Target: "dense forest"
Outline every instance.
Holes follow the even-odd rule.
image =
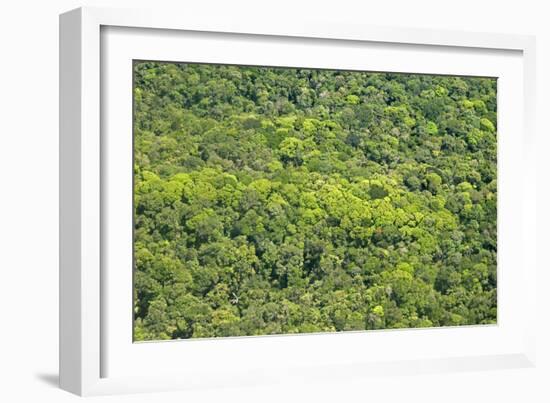
[[[136,341],[188,338],[487,324],[496,322],[497,184],[496,79],[409,74],[148,62],[134,63],[134,337]]]

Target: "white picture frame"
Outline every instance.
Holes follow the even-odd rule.
[[[525,367],[535,365],[535,324],[530,312],[535,312],[535,199],[526,192],[514,192],[511,185],[520,182],[523,189],[535,189],[535,135],[533,125],[535,82],[535,39],[529,36],[373,27],[324,22],[300,24],[232,19],[217,21],[203,17],[144,10],[81,8],[60,16],[60,387],[80,395],[91,395],[226,386],[238,386],[309,379],[342,379],[378,373],[395,374]],[[283,58],[282,48],[291,53],[299,66],[362,69],[499,76],[499,323],[495,326],[284,336],[269,336],[134,344],[131,339],[131,310],[127,310],[131,288],[128,240],[131,205],[124,200],[131,186],[131,170],[123,168],[131,161],[131,84],[128,61],[142,59],[273,65],[292,65],[292,60]],[[313,48],[328,50],[339,57],[323,58]],[[376,56],[377,64],[361,61],[361,54]],[[357,354],[357,347],[375,345],[369,349]],[[107,270],[115,264],[125,269]],[[189,359],[182,365],[181,355]],[[217,50],[214,56],[206,50]]]

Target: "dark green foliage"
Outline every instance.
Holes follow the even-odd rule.
[[[496,323],[496,79],[400,74],[139,62],[135,66],[135,175],[135,340],[144,340],[482,324]]]

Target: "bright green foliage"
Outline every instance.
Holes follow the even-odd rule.
[[[496,323],[496,81],[492,79],[403,74],[141,62],[135,65],[134,180],[135,233],[134,240],[135,261],[134,306],[136,340],[146,340],[481,324]]]

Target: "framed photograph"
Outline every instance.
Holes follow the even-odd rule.
[[[325,22],[300,24],[246,20],[216,21],[204,17],[147,11],[82,8],[60,16],[60,381],[62,388],[81,395],[249,385],[310,380],[330,380],[384,373],[391,375],[432,372],[526,367],[534,365],[535,260],[534,159],[533,107],[535,83],[533,38],[527,36],[371,27]]]

